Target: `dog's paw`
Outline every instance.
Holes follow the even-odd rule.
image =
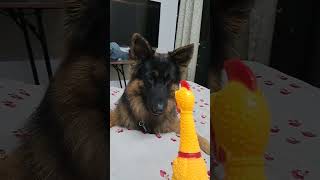
[[[208,140],[204,138],[199,135],[198,134],[199,146],[200,144],[200,149],[208,155],[210,155],[210,144]]]
[[[208,155],[210,155],[210,145],[208,141],[207,141],[201,145],[200,146],[200,147],[202,150],[203,151]]]

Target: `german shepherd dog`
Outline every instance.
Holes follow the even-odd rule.
[[[110,127],[119,126],[142,131],[146,133],[161,133],[174,132],[179,133],[179,121],[177,115],[174,93],[178,88],[181,76],[185,71],[193,55],[193,44],[182,47],[166,54],[155,53],[154,51],[146,39],[139,34],[136,33],[132,35],[130,51],[130,58],[134,60],[135,64],[132,68],[131,78],[121,97],[115,110],[111,111],[110,118]],[[202,137],[198,135],[200,146],[203,151],[208,154],[210,153],[210,149],[208,141]]]
[[[107,172],[108,164],[107,155],[108,149],[106,112],[107,106],[107,70],[106,66],[107,22],[106,0],[65,0],[66,16],[66,38],[65,55],[63,61],[49,85],[45,94],[38,108],[31,117],[25,128],[29,131],[30,137],[22,140],[21,144],[16,150],[9,154],[5,161],[0,162],[0,180],[87,180],[91,179],[96,180],[106,180],[108,177]]]

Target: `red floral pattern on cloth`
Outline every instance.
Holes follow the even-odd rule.
[[[302,88],[300,86],[294,83],[291,83],[290,86],[294,88]]]
[[[157,138],[161,138],[162,137],[161,134],[156,134],[156,135]]]
[[[203,119],[207,117],[207,116],[203,114],[202,113],[201,118],[203,118]]]
[[[8,94],[11,98],[19,100],[21,100],[25,99],[21,96],[14,93],[10,93]]]
[[[24,89],[18,89],[19,93],[25,96],[31,96],[29,92],[28,92]]]
[[[17,106],[15,102],[7,100],[6,100],[2,101],[2,103],[3,105],[11,108],[15,108]]]
[[[278,77],[282,80],[287,80],[289,78],[283,75],[278,75]]]
[[[124,130],[122,128],[118,128],[120,129],[117,129],[117,133],[122,133]]]
[[[178,141],[176,139],[172,137],[171,140],[174,142]]]
[[[280,130],[278,126],[274,126],[273,129],[272,127],[270,131],[273,133],[278,133]]]
[[[288,124],[293,127],[298,127],[302,125],[302,123],[300,121],[296,120],[288,120]]]
[[[301,142],[301,141],[293,137],[288,137],[290,138],[286,138],[286,141],[291,144],[297,144]]]
[[[18,129],[13,131],[12,130],[13,135],[19,139],[23,139],[28,138],[31,136],[31,133],[24,129]]]
[[[292,93],[289,89],[285,88],[281,88],[283,89],[280,89],[280,93],[284,95],[287,95]]]
[[[297,180],[304,180],[305,178],[309,173],[309,171],[305,170],[295,169],[291,171],[292,176]]]
[[[169,180],[170,178],[168,173],[167,175],[167,172],[163,170],[160,170],[160,176],[165,180]]]
[[[267,153],[266,152],[264,156],[265,158],[265,159],[269,161],[273,161],[274,159],[275,158],[271,155]]]
[[[268,80],[263,82],[265,83],[263,84],[268,85],[274,85],[274,83],[272,81]]]
[[[312,138],[317,136],[317,135],[309,131],[301,131],[301,132],[303,136]]]

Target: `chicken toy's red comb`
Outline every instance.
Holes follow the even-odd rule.
[[[181,87],[185,87],[186,89],[190,90],[190,86],[188,82],[185,80],[181,80],[180,83]]]
[[[254,74],[249,67],[244,64],[240,59],[229,59],[231,60],[226,60],[224,64],[224,68],[228,77],[228,80],[231,81],[236,81],[241,83],[246,86],[246,87],[252,91],[255,91],[257,88],[257,84],[256,79]]]

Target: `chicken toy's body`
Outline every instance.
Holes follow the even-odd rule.
[[[211,111],[213,120],[211,121],[214,134],[213,138],[215,150],[214,151],[217,158],[224,166],[224,180],[266,180],[264,162],[264,154],[268,142],[270,125],[270,117],[267,105],[265,99],[256,86],[255,79],[251,77],[253,73],[248,70],[240,61],[230,61],[226,68],[236,68],[232,70],[241,71],[241,77],[235,73],[235,80],[232,75],[229,77],[229,82],[222,90],[211,97],[212,106]],[[244,68],[243,72],[240,68]]]
[[[173,161],[173,173],[172,180],[209,180],[204,159],[201,156],[199,144],[197,137],[193,116],[194,96],[192,92],[186,87],[181,87],[175,94],[177,106],[180,112],[180,144],[178,157]],[[183,86],[183,83],[187,83],[183,81],[182,86]]]

